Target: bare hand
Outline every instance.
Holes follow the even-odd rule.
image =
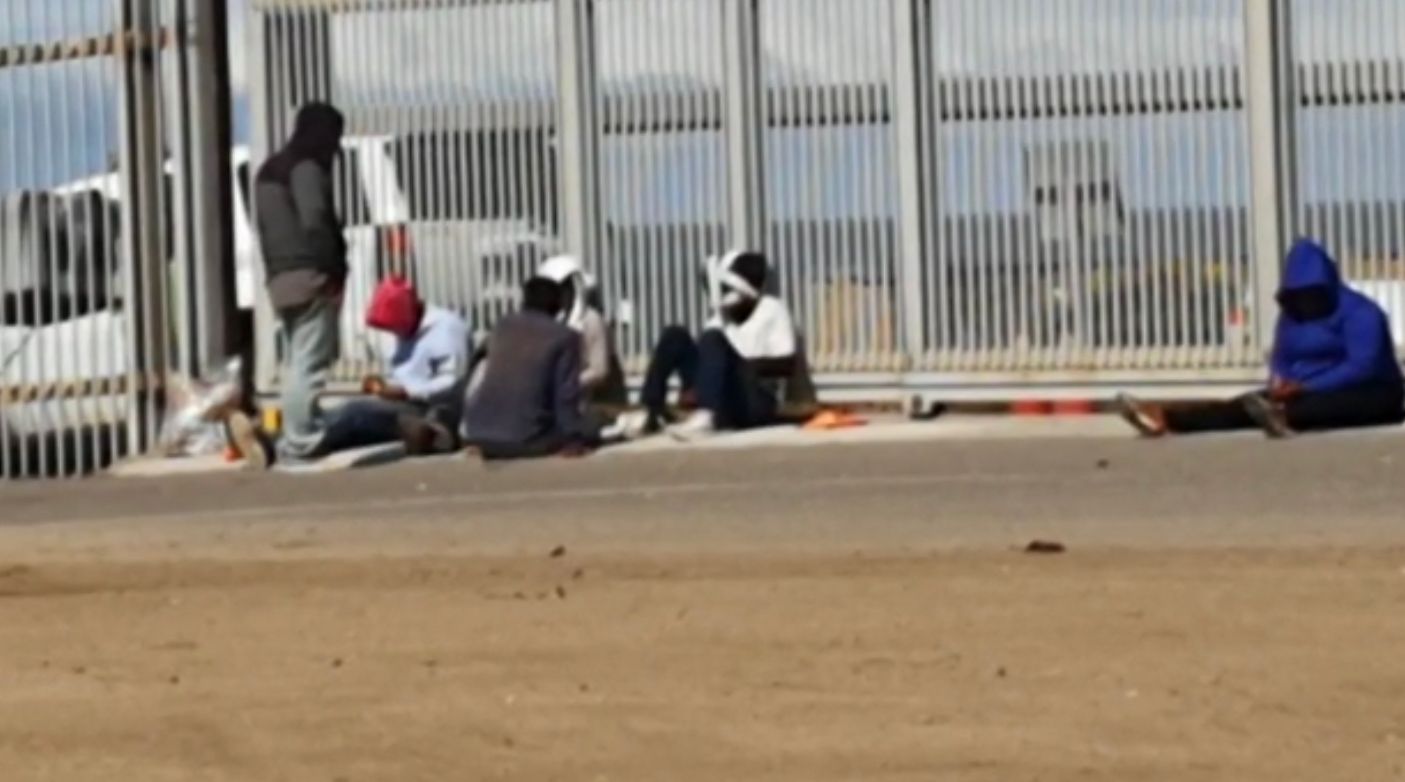
[[[1290,400],[1299,396],[1303,393],[1303,388],[1301,384],[1294,381],[1275,379],[1269,390],[1269,396],[1273,401],[1282,402]]]
[[[408,399],[408,393],[403,387],[396,385],[387,383],[382,385],[377,394],[381,398],[388,401],[404,401]]]

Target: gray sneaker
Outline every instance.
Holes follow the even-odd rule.
[[[1270,439],[1281,439],[1292,437],[1294,433],[1288,422],[1283,408],[1266,397],[1258,394],[1254,394],[1245,398],[1242,402],[1247,413]]]

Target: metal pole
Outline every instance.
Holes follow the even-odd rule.
[[[899,191],[900,305],[903,309],[902,347],[906,363],[909,368],[924,351],[925,301],[924,268],[928,254],[929,183],[926,151],[928,147],[927,96],[931,75],[930,0],[894,0],[892,20],[895,46],[894,99],[893,119],[896,133],[896,156]]]
[[[120,156],[124,293],[130,361],[128,368],[128,450],[143,451],[156,433],[157,385],[164,380],[167,336],[164,243],[162,234],[163,172],[161,129],[159,54],[155,48],[140,45],[124,47],[119,56],[122,149]],[[152,3],[144,0],[119,0],[120,27],[143,41],[155,40],[156,28]]]
[[[186,52],[189,75],[188,158],[190,166],[191,207],[194,256],[189,260],[194,275],[197,367],[204,368],[226,357],[241,341],[236,316],[233,225],[234,213],[231,162],[232,131],[227,9],[224,0],[190,0],[193,27]]]
[[[766,232],[763,151],[763,135],[766,121],[761,70],[760,16],[758,0],[723,0],[723,39],[725,91],[725,122],[728,162],[727,174],[730,226],[733,247],[761,250],[765,247]]]
[[[556,24],[558,44],[559,112],[559,161],[562,214],[562,232],[566,247],[579,254],[588,267],[599,267],[600,190],[598,145],[597,98],[598,63],[595,51],[595,8],[593,0],[556,0]]]
[[[248,212],[252,216],[256,214],[257,188],[252,184],[258,166],[271,155],[276,144],[281,143],[281,138],[275,139],[274,127],[279,125],[284,112],[274,103],[280,70],[289,67],[285,53],[275,47],[279,39],[271,28],[279,22],[275,11],[255,8],[249,10],[246,45],[251,54],[248,81],[250,85],[251,141],[249,168]],[[255,285],[252,341],[254,358],[253,383],[256,393],[271,390],[277,379],[279,361],[277,335],[279,324],[267,297],[263,294],[265,279],[265,270],[257,238],[253,238],[252,268]]]
[[[1244,0],[1246,45],[1245,87],[1248,114],[1251,175],[1252,260],[1254,275],[1254,326],[1259,348],[1266,351],[1271,347],[1277,307],[1274,297],[1279,283],[1282,260],[1294,232],[1297,211],[1298,193],[1295,109],[1297,101],[1292,52],[1291,4],[1272,0]]]

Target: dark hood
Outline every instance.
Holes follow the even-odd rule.
[[[283,149],[269,159],[259,171],[258,181],[272,181],[287,184],[295,167],[308,160],[315,161],[325,169],[330,170],[340,150],[340,144],[345,128],[345,118],[339,110],[327,103],[311,103],[303,106],[297,114],[292,135]]]
[[[305,159],[313,159],[329,166],[339,151],[341,138],[345,128],[345,118],[338,109],[326,103],[313,103],[304,106],[297,115],[294,130],[287,148]]]

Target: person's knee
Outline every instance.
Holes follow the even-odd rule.
[[[689,344],[693,341],[690,333],[684,326],[672,325],[663,329],[656,344],[656,353],[670,352],[678,349],[679,346]]]
[[[730,343],[725,334],[720,329],[708,329],[698,338],[698,346],[700,354],[712,356],[720,356],[725,355],[731,351]]]

